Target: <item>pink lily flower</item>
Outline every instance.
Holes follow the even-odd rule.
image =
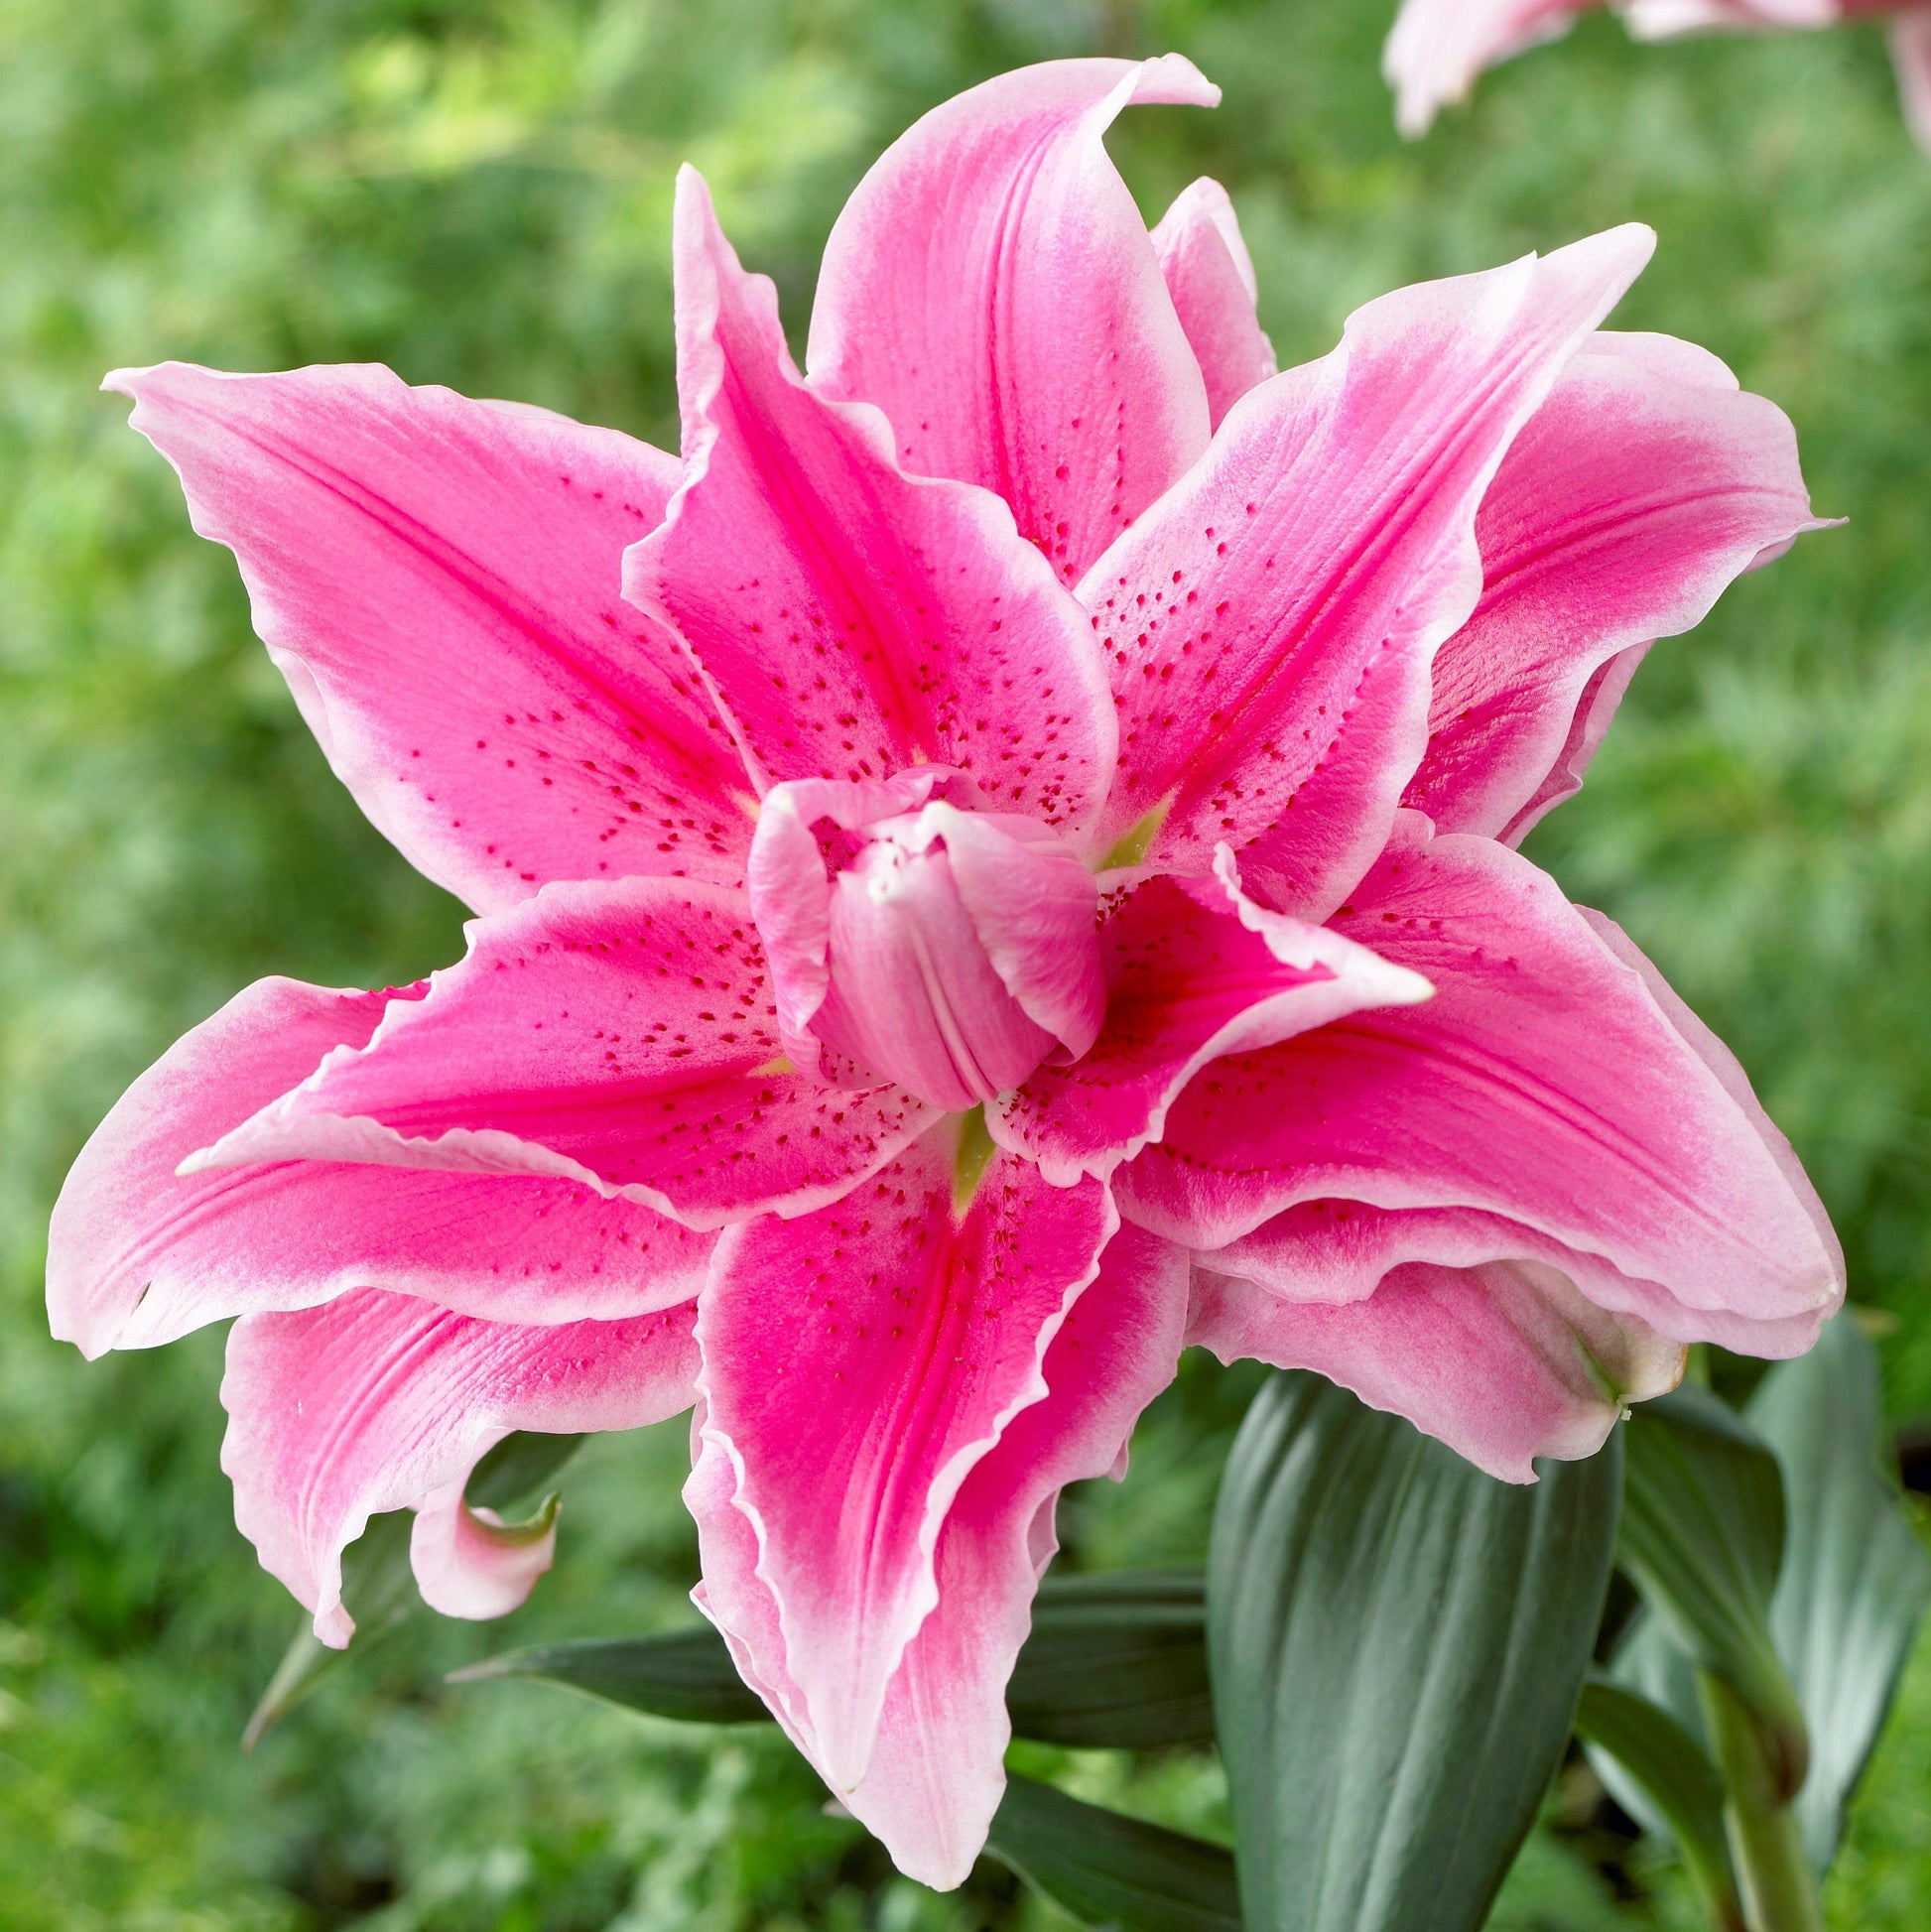
[[[1404,0],[1383,53],[1383,74],[1396,94],[1396,124],[1402,135],[1414,139],[1426,132],[1443,106],[1466,100],[1483,69],[1567,32],[1578,17],[1606,0]],[[1931,153],[1931,6],[1924,0],[1607,0],[1638,40],[1660,40],[1702,31],[1773,31],[1818,29],[1871,16],[1887,16],[1889,44],[1905,120],[1917,144]]]
[[[1054,63],[989,81],[920,120],[861,183],[830,239],[802,376],[787,353],[772,284],[742,270],[694,172],[680,178],[675,228],[682,460],[614,433],[351,367],[232,376],[172,363],[107,379],[183,478],[196,530],[236,552],[262,635],[340,778],[405,855],[475,908],[460,964],[390,994],[262,981],[183,1040],[121,1100],[81,1155],[55,1214],[49,1275],[54,1329],[94,1354],[235,1315],[223,1391],[239,1524],[336,1644],[348,1637],[339,1556],[374,1510],[415,1507],[417,1573],[439,1609],[492,1615],[522,1597],[551,1551],[466,1511],[463,1478],[505,1430],[628,1428],[692,1405],[702,1606],[776,1718],[909,1874],[946,1887],[967,1872],[1003,1787],[1004,1692],[1067,1481],[1122,1471],[1129,1432],[1188,1345],[1321,1369],[1509,1481],[1601,1446],[1623,1404],[1672,1385],[1689,1340],[1794,1354],[1843,1297],[1842,1257],[1816,1197],[1735,1062],[1609,922],[1575,908],[1513,845],[1580,778],[1649,641],[1696,624],[1731,579],[1814,527],[1787,420],[1688,343],[1598,330],[1653,245],[1640,227],[1369,303],[1323,360],[1276,375],[1227,196],[1197,183],[1150,234],[1101,143],[1127,104],[1219,98],[1186,61]]]

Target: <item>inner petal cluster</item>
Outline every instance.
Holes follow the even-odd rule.
[[[1048,1058],[1078,1059],[1096,1038],[1105,1007],[1094,876],[1054,832],[1028,817],[976,811],[976,790],[959,775],[930,766],[878,784],[806,781],[777,787],[764,802],[749,867],[752,908],[770,961],[787,1050],[831,1085],[857,1089],[893,1083],[933,1106],[962,1111],[1013,1089]]]

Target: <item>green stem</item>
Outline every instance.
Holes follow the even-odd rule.
[[[1726,1825],[1748,1932],[1824,1932],[1820,1901],[1794,1806],[1780,1788],[1775,1750],[1756,1716],[1726,1680],[1710,1672],[1698,1672],[1698,1684],[1712,1749],[1726,1787]]]

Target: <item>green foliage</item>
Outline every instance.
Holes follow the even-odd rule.
[[[1919,986],[1931,940],[1931,171],[1905,142],[1875,31],[1635,49],[1606,20],[1485,78],[1476,106],[1413,150],[1396,143],[1375,63],[1392,0],[0,0],[0,1923],[61,1928],[571,1932],[579,1927],[961,1929],[1039,1913],[990,1866],[951,1901],[902,1882],[773,1736],[701,1739],[529,1687],[444,1692],[441,1674],[495,1649],[676,1621],[696,1553],[679,1501],[683,1425],[591,1445],[564,1476],[560,1565],[517,1618],[483,1631],[428,1617],[349,1662],[247,1760],[233,1744],[288,1636],[290,1606],[234,1533],[217,1465],[219,1337],[90,1365],[46,1340],[39,1281],[47,1207],[77,1144],[126,1082],[178,1033],[263,971],[343,984],[407,980],[456,954],[458,908],[409,873],[336,788],[255,642],[229,559],[191,537],[173,479],[94,385],[109,366],[178,355],[244,369],[352,358],[673,441],[667,231],[673,167],[698,161],[747,261],[776,275],[796,334],[825,229],[863,165],[915,112],[996,68],[1057,53],[1182,47],[1228,89],[1221,113],[1135,109],[1113,143],[1149,212],[1202,171],[1226,181],[1242,212],[1283,360],[1324,351],[1351,306],[1405,279],[1483,265],[1634,215],[1660,229],[1662,251],[1618,320],[1704,340],[1794,415],[1820,509],[1852,520],[1738,586],[1696,636],[1652,653],[1582,798],[1552,817],[1533,844],[1577,895],[1617,916],[1739,1054],[1826,1192],[1862,1298],[1900,1318],[1883,1365],[1893,1415],[1931,1410],[1931,1009]],[[1254,1376],[1193,1369],[1142,1429],[1129,1481],[1070,1499],[1069,1553],[1092,1568],[1200,1561],[1216,1472]],[[1931,1881],[1922,1814],[1931,1681],[1922,1640],[1832,1884],[1834,1923],[1914,1928]],[[1223,1832],[1211,1764],[1089,1754],[1027,1761],[1087,1799]],[[1584,1931],[1611,1906],[1554,1838],[1538,1837],[1504,1892],[1496,1922]]]
[[[1620,1438],[1586,1462],[1541,1464],[1535,1484],[1505,1484],[1437,1442],[1310,1372],[1277,1374],[1253,1403],[1226,1465],[1209,1563],[1209,1640],[1220,1744],[1230,1787],[1245,1919],[1255,1932],[1478,1932],[1566,1748],[1609,1580],[1623,1477]]]

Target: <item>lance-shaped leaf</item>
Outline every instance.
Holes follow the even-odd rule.
[[[578,1640],[511,1651],[449,1674],[450,1683],[528,1677],[558,1683],[630,1709],[678,1721],[723,1724],[771,1720],[765,1704],[740,1678],[721,1635],[709,1624],[640,1637]]]
[[[1586,1463],[1542,1463],[1533,1487],[1490,1479],[1433,1440],[1309,1373],[1275,1376],[1255,1400],[1230,1455],[1216,1516],[1209,1570],[1209,1639],[1221,1746],[1231,1788],[1245,1921],[1258,1932],[1466,1932],[1480,1925],[1565,1748],[1608,1586],[1620,1483],[1619,1440]]]
[[[1241,1919],[1233,1857],[1222,1847],[1071,1798],[1049,1786],[1014,1775],[991,1826],[986,1850],[1086,1925],[1120,1927],[1123,1932],[1239,1932]]]
[[[1809,1726],[1811,1773],[1796,1801],[1807,1853],[1821,1872],[1834,1857],[1848,1804],[1878,1736],[1931,1595],[1931,1560],[1906,1515],[1895,1477],[1880,1470],[1881,1427],[1876,1354],[1851,1315],[1834,1318],[1810,1354],[1773,1366],[1744,1410],[1748,1421],[1773,1451],[1781,1468],[1786,1508],[1785,1558],[1770,1611],[1770,1631],[1794,1682]]]
[[[1761,1730],[1770,1775],[1785,1800],[1804,1782],[1808,1748],[1802,1711],[1770,1632],[1770,1607],[1784,1553],[1785,1521],[1782,1480],[1774,1454],[1735,1412],[1705,1388],[1687,1385],[1638,1407],[1627,1425],[1626,1491],[1616,1556],[1675,1646],[1697,1667],[1725,1679],[1749,1708]]]
[[[1624,1779],[1633,1780],[1680,1850],[1713,1924],[1724,1932],[1745,1932],[1725,1837],[1723,1781],[1700,1741],[1664,1708],[1606,1676],[1592,1675],[1584,1687],[1574,1726],[1600,1771],[1606,1755],[1620,1774],[1610,1784],[1620,1797]]]
[[[354,1606],[361,1649],[410,1615],[421,1606],[410,1564],[412,1513],[403,1509],[374,1516],[362,1536],[343,1553],[343,1601]],[[582,1435],[514,1431],[480,1458],[464,1488],[469,1505],[503,1511],[524,1500],[560,1471],[585,1439]],[[243,1732],[242,1748],[250,1752],[269,1729],[300,1704],[348,1652],[322,1644],[306,1613]]]
[[[1015,1732],[1026,1738],[1073,1747],[1154,1748],[1212,1741],[1214,1733],[1205,1644],[1204,1580],[1198,1572],[1128,1573],[1047,1580],[1040,1589],[1031,1635],[1018,1660],[1006,1697]],[[767,1708],[740,1680],[721,1636],[709,1625],[635,1637],[579,1640],[513,1651],[451,1674],[452,1683],[515,1677],[553,1681],[632,1709],[682,1721],[729,1723],[766,1719]]]
[[[1198,1572],[1112,1574],[1046,1581],[1036,1602],[1030,1637],[1020,1654],[1007,1693],[1008,1710],[1018,1736],[1071,1747],[1157,1748],[1214,1741],[1215,1730],[1206,1651],[1204,1577]]]

